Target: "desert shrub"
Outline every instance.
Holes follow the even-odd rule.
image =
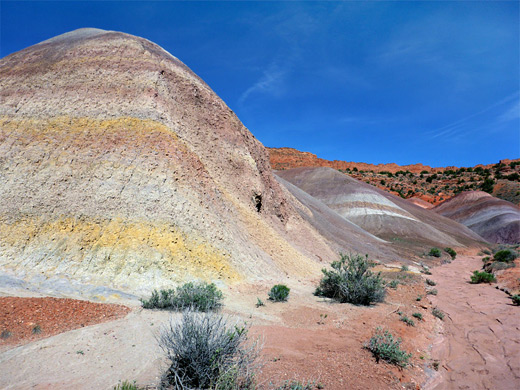
[[[255,389],[255,372],[258,366],[255,362],[259,354],[260,349],[258,341],[252,342],[248,340],[248,329],[246,325],[229,324],[228,319],[221,315],[213,312],[205,313],[199,313],[187,308],[177,321],[171,320],[167,327],[163,329],[158,339],[159,344],[169,361],[170,366],[162,376],[161,381],[161,389]]]
[[[366,256],[364,259],[361,255],[347,255],[341,254],[340,260],[331,263],[332,270],[322,269],[323,276],[315,292],[315,295],[332,298],[343,303],[348,303],[364,305],[370,305],[371,303],[383,301],[386,293],[380,273],[375,274],[369,270],[371,264]]]
[[[480,186],[480,189],[485,192],[492,193],[494,188],[494,183],[495,183],[493,179],[489,177],[488,176]]]
[[[485,249],[481,251],[483,252],[482,253],[487,255],[491,255],[492,253],[489,249]]]
[[[430,286],[435,286],[436,284],[437,283],[432,280],[428,278],[426,280],[426,284]]]
[[[402,316],[401,315],[400,320],[405,323],[409,326],[415,326],[415,322],[411,319],[406,316]]]
[[[495,261],[506,262],[512,262],[518,257],[518,253],[515,250],[511,249],[504,249],[497,252],[496,252],[493,258]]]
[[[515,267],[515,263],[513,262],[508,263],[504,262],[496,261],[486,264],[485,264],[483,268],[485,272],[491,273],[502,270]]]
[[[511,297],[511,298],[513,302],[513,304],[518,306],[519,304],[520,306],[520,295],[514,295],[512,296]]]
[[[496,279],[494,275],[490,273],[486,272],[484,272],[474,271],[472,276],[471,277],[471,283],[473,284],[486,283],[491,283],[496,281]]]
[[[400,338],[395,338],[389,331],[385,330],[384,331],[379,327],[378,327],[375,334],[371,338],[365,345],[365,348],[371,351],[377,362],[381,359],[389,363],[404,367],[408,364],[408,360],[411,358],[412,354],[410,354],[400,348],[401,342]]]
[[[486,256],[481,259],[483,260],[481,261],[486,262],[490,260],[490,256]]]
[[[41,326],[37,324],[38,325],[35,325],[32,329],[32,333],[35,334],[40,334],[42,331]]]
[[[429,290],[425,293],[428,295],[435,295],[435,297],[438,293],[437,289],[433,289]]]
[[[389,287],[393,289],[396,289],[398,287],[399,283],[399,281],[397,280],[393,280],[389,283]]]
[[[205,282],[194,283],[189,281],[183,285],[176,288],[177,289],[161,290],[160,292],[154,291],[148,300],[141,299],[143,308],[150,309],[156,308],[161,309],[182,310],[189,307],[201,311],[206,311],[219,309],[222,305],[223,294],[213,283],[209,284]]]
[[[270,300],[272,300],[276,302],[280,302],[287,301],[289,294],[290,290],[291,289],[286,286],[281,284],[279,284],[272,287],[268,294]]]
[[[400,272],[405,272],[409,271],[409,267],[406,265],[402,265],[400,270],[402,271]]]
[[[416,318],[420,321],[422,321],[423,317],[423,315],[421,313],[417,312],[413,313],[412,316]]]
[[[114,386],[114,390],[139,390],[139,388],[136,383],[136,381],[130,382],[126,380],[121,383],[120,383],[116,386]]]
[[[436,307],[435,306],[432,310],[432,314],[436,317],[442,320],[443,320],[445,315],[444,314],[441,310]]]
[[[437,258],[441,257],[441,252],[439,248],[431,248],[429,254],[429,256],[437,257]]]
[[[11,332],[8,330],[3,330],[0,335],[0,339],[7,339],[12,336],[12,332]]]
[[[421,301],[422,299],[422,295],[418,295],[416,299],[416,301]]]
[[[445,248],[444,251],[450,255],[453,260],[455,259],[457,255],[456,251],[449,247]]]
[[[257,306],[257,308],[263,306],[265,306],[265,303],[259,298],[257,298],[256,308]]]

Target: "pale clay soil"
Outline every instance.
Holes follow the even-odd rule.
[[[229,315],[231,321],[246,321],[251,324],[250,337],[263,340],[262,360],[264,364],[259,380],[261,388],[268,389],[290,379],[309,380],[321,383],[325,389],[335,390],[350,389],[520,389],[520,310],[512,305],[504,293],[488,285],[472,285],[467,282],[472,271],[481,267],[480,256],[462,256],[453,262],[434,269],[430,278],[437,282],[438,296],[425,295],[425,285],[419,275],[395,271],[387,275],[397,278],[408,275],[396,290],[389,289],[385,303],[367,308],[333,303],[312,295],[316,282],[291,279],[284,281],[292,290],[287,303],[272,303],[267,300],[268,285],[236,285],[226,290],[225,314]],[[77,319],[75,326],[68,321],[65,330],[75,328],[58,334],[59,316],[49,314],[49,323],[38,319],[43,332],[36,336],[29,333],[19,339],[0,340],[0,389],[111,389],[121,380],[136,380],[138,384],[151,386],[157,383],[161,370],[167,366],[155,337],[171,317],[171,313],[141,309],[136,302],[126,302],[132,309],[125,317],[92,325],[87,321],[105,321],[125,315],[119,307],[88,308],[84,305],[74,315]],[[412,353],[411,366],[402,370],[382,362],[378,363],[363,346],[378,326],[382,326],[403,339],[403,348]],[[410,317],[415,312],[423,313],[424,319],[412,327],[399,320],[398,310]],[[445,321],[434,318],[430,312],[434,304],[446,313]],[[34,307],[25,317],[32,327]],[[256,309],[257,296],[267,304]],[[434,361],[439,361],[439,371],[432,369]],[[425,296],[421,301],[415,301],[418,295]]]

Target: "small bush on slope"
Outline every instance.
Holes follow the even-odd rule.
[[[287,301],[289,294],[290,290],[287,286],[280,284],[273,286],[268,294],[270,300],[277,302],[280,302]]]
[[[439,248],[431,248],[430,253],[429,251],[429,256],[437,257],[437,258],[441,257],[441,252]]]
[[[397,288],[399,284],[399,281],[397,280],[393,280],[388,284],[390,288],[394,289],[398,289]]]
[[[409,326],[415,326],[415,322],[411,319],[406,316],[404,316],[404,315],[400,317],[400,320]]]
[[[360,255],[347,255],[341,254],[341,259],[331,263],[332,270],[322,269],[324,275],[320,283],[315,292],[315,295],[327,297],[335,299],[343,303],[348,303],[364,305],[370,305],[371,303],[383,301],[386,293],[383,280],[379,274],[374,274],[368,269],[371,265],[368,260]]]
[[[455,259],[457,254],[456,251],[451,248],[448,247],[443,250],[450,255],[453,261]]]
[[[444,314],[441,310],[436,307],[435,306],[432,310],[432,314],[436,317],[442,320],[444,319]]]
[[[496,261],[489,263],[485,264],[483,268],[485,272],[492,273],[502,270],[515,267],[515,263],[514,262],[510,262],[510,263],[498,261]]]
[[[163,330],[158,340],[169,361],[170,366],[163,375],[161,381],[161,389],[216,389],[222,390],[255,389],[255,383],[254,376],[258,366],[255,362],[260,352],[260,344],[248,340],[248,328],[244,325],[230,325],[225,317],[216,313],[198,313],[189,309],[184,311],[181,318],[176,321],[170,321],[169,325]]]
[[[174,289],[158,291],[154,290],[149,300],[141,300],[143,308],[150,309],[157,308],[161,309],[182,310],[186,308],[192,308],[199,311],[206,311],[219,309],[222,305],[223,294],[213,283],[209,284],[205,282],[196,283],[190,282]]]
[[[520,295],[513,295],[511,298],[513,302],[513,304],[519,306],[520,304]]]
[[[135,381],[133,383],[126,380],[114,387],[114,390],[138,390],[140,389],[137,385]]]
[[[423,315],[420,313],[416,312],[411,315],[421,321],[423,320]]]
[[[512,249],[504,249],[495,253],[493,259],[496,261],[505,262],[510,263],[508,262],[512,262],[518,257],[518,253]]]
[[[496,279],[494,275],[490,273],[484,272],[474,271],[472,276],[471,277],[471,283],[473,284],[486,283],[491,283],[496,281]]]
[[[379,326],[374,335],[365,345],[365,348],[371,351],[377,362],[381,359],[390,363],[403,367],[407,366],[409,358],[413,355],[408,353],[400,348],[401,338],[395,339],[393,335],[386,330],[384,332]]]

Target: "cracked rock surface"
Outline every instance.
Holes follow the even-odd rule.
[[[442,376],[428,387],[436,390],[445,389],[520,389],[520,311],[518,307],[514,307],[506,294],[489,284],[470,284],[469,280],[473,270],[481,268],[482,264],[481,258],[476,256],[462,256],[451,263],[432,269],[431,279],[437,282],[438,295],[431,298],[433,305],[445,312],[444,327],[444,341],[433,348],[432,357],[440,361],[439,371]]]

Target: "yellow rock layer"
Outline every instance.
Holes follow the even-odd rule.
[[[0,135],[7,135],[14,131],[28,133],[45,137],[54,132],[65,132],[72,137],[89,129],[89,135],[95,136],[100,133],[105,134],[116,131],[120,131],[123,128],[128,131],[130,136],[136,133],[148,137],[158,133],[166,134],[176,140],[178,139],[175,133],[168,127],[163,124],[153,120],[128,117],[122,117],[114,119],[98,119],[82,117],[75,118],[67,116],[62,116],[46,119],[16,119],[6,116],[0,116]]]
[[[33,264],[36,268],[45,262],[45,273],[65,271],[83,274],[97,274],[112,278],[134,273],[144,274],[148,271],[159,271],[163,277],[178,281],[191,277],[196,277],[207,280],[220,279],[229,282],[237,281],[242,277],[230,263],[229,255],[217,249],[200,239],[186,235],[168,223],[154,223],[143,221],[129,221],[118,219],[91,219],[67,217],[48,221],[36,217],[23,219],[12,223],[0,222],[0,240],[2,246],[20,250],[7,265],[16,268],[16,264],[23,263]]]

